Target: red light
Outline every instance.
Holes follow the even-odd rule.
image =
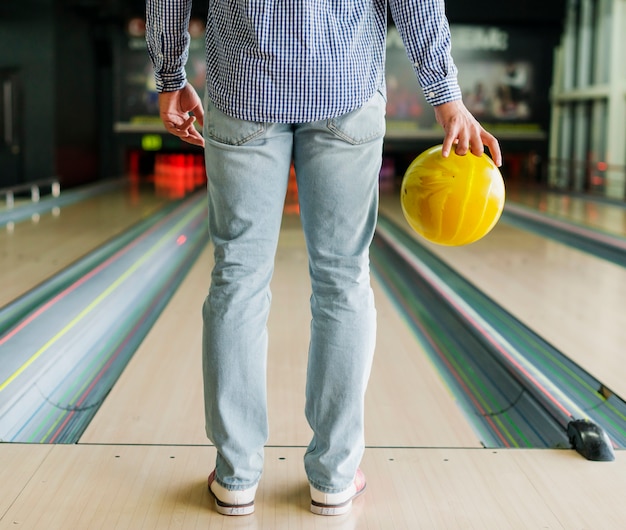
[[[186,241],[187,239],[185,235],[181,235],[177,238],[176,242],[179,246],[183,245]]]
[[[598,170],[602,171],[606,171],[608,167],[608,164],[605,162],[598,162],[597,165]]]
[[[596,174],[595,174],[591,176],[590,180],[592,185],[595,186],[601,186],[604,182],[604,178]]]

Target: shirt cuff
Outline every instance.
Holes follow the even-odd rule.
[[[180,72],[155,74],[155,79],[157,92],[172,92],[183,88],[186,83],[186,73],[183,68]]]
[[[436,83],[423,88],[426,101],[433,106],[437,106],[449,102],[462,99],[462,93],[457,81],[456,78],[446,78]]]

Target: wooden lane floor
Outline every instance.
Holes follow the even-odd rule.
[[[151,188],[136,188],[130,186],[112,190],[70,205],[27,221],[17,223],[10,229],[4,226],[0,231],[0,269],[2,276],[2,288],[0,292],[0,308],[5,305],[134,224],[148,217],[163,207],[167,199],[157,196]]]
[[[500,222],[487,237],[471,245],[460,247],[448,247],[431,244],[415,236],[430,250],[504,308],[613,391],[624,398],[626,394],[626,367],[623,362],[623,345],[626,340],[626,328],[624,324],[623,301],[626,297],[626,269],[581,251],[505,224]],[[381,211],[402,226],[406,226],[396,195],[387,195],[381,202]]]
[[[214,457],[214,449],[194,446],[73,445],[41,446],[9,445],[0,449],[8,464],[1,467],[0,474],[11,479],[0,482],[0,529],[58,530],[77,529],[135,530],[206,529],[325,529],[358,530],[429,529],[487,530],[552,528],[568,530],[590,528],[621,529],[626,515],[622,494],[626,479],[626,459],[620,458],[612,464],[587,462],[568,450],[497,450],[450,448],[373,448],[366,451],[362,465],[368,476],[368,485],[364,495],[355,501],[351,514],[337,517],[323,517],[310,514],[307,485],[301,463],[301,449],[275,446],[267,449],[265,470],[256,497],[256,512],[251,516],[229,517],[216,514],[205,485],[206,468]],[[24,458],[28,467],[16,465]]]

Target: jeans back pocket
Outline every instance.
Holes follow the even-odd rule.
[[[233,146],[242,145],[262,135],[266,129],[266,124],[259,122],[247,121],[238,119],[228,115],[217,108],[209,98],[206,98],[205,105],[204,134],[205,138],[209,138],[217,142]]]
[[[359,108],[335,118],[328,120],[328,128],[338,137],[354,145],[362,144],[383,137],[385,133],[385,112],[386,102],[384,97],[380,91],[377,91],[372,98]]]

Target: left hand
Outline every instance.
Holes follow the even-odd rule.
[[[484,146],[488,147],[491,156],[494,162],[499,168],[502,164],[502,157],[500,147],[496,138],[485,130],[469,111],[461,100],[451,101],[434,107],[435,115],[438,123],[443,127],[445,134],[442,150],[443,157],[448,156],[454,144],[457,155],[465,155],[468,151],[477,156],[481,156],[484,151]]]

